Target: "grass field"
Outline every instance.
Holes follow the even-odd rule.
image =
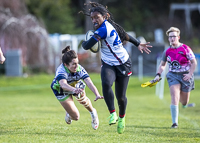
[[[167,82],[165,81],[164,99],[160,100],[155,94],[155,87],[149,88],[141,88],[139,84],[152,78],[153,77],[147,77],[142,81],[138,81],[137,77],[131,77],[130,80],[127,92],[128,103],[126,117],[126,128],[124,134],[118,134],[116,125],[109,126],[107,117],[110,116],[104,100],[94,101],[95,97],[90,90],[86,87],[87,96],[91,99],[93,106],[97,109],[100,122],[100,126],[96,131],[92,129],[90,115],[85,108],[76,101],[75,102],[80,112],[80,121],[73,121],[71,125],[67,125],[64,120],[65,115],[65,111],[55,97],[50,89],[50,84],[54,76],[55,75],[38,75],[36,76],[30,76],[27,78],[0,76],[0,142],[10,143],[61,143],[65,142],[106,143],[114,143],[118,142],[125,143],[134,142],[143,143],[150,142],[154,143],[171,142],[200,142],[200,80],[195,80],[196,88],[191,94],[190,102],[196,103],[195,107],[183,109],[180,104],[179,129],[170,129],[171,125],[170,104],[170,97]],[[100,76],[97,74],[91,74],[91,78],[101,93],[101,85]],[[115,105],[117,112],[118,110],[117,103]]]

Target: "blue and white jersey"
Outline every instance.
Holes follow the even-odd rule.
[[[73,84],[75,82],[79,81],[80,79],[84,80],[85,78],[89,77],[89,75],[85,69],[80,65],[78,65],[78,68],[76,73],[72,73],[62,64],[57,68],[56,72],[55,77],[54,79],[59,82],[62,79],[66,79],[68,83],[69,84]]]
[[[129,56],[126,50],[123,46],[119,36],[115,28],[106,20],[102,23],[102,24],[94,33],[100,36],[101,38],[101,44],[102,42],[101,49],[101,59],[107,64],[113,66],[119,65],[123,64],[128,60]]]

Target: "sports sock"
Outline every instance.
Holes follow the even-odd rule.
[[[119,117],[122,118],[126,115],[124,114],[125,115],[120,115],[119,113]]]
[[[173,123],[177,123],[178,125],[178,118],[179,110],[178,105],[170,105],[171,112],[172,122]]]
[[[110,114],[114,112],[115,112],[115,110],[111,110],[110,112],[109,110]]]

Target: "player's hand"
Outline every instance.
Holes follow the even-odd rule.
[[[102,96],[96,96],[95,100],[93,101],[97,101],[99,99],[104,99],[104,97]]]
[[[189,81],[192,76],[189,72],[188,74],[183,74],[183,80],[188,81]]]
[[[161,80],[159,76],[160,75],[156,75],[154,79],[155,83],[156,81],[160,81]]]
[[[83,92],[83,89],[79,88],[76,88],[72,91],[76,94],[80,94],[79,93]]]
[[[150,42],[146,42],[148,43],[140,43],[139,47],[138,45],[138,49],[142,54],[143,52],[143,51],[147,53],[148,54],[152,51],[148,49],[152,47],[151,45],[147,45],[151,43]]]

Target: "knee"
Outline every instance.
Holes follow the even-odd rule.
[[[106,86],[108,88],[112,86],[114,84],[110,81],[108,80],[104,80],[102,81],[102,85],[105,89]]]
[[[118,101],[121,102],[126,102],[127,100],[126,96],[122,96],[121,98],[117,98]]]

